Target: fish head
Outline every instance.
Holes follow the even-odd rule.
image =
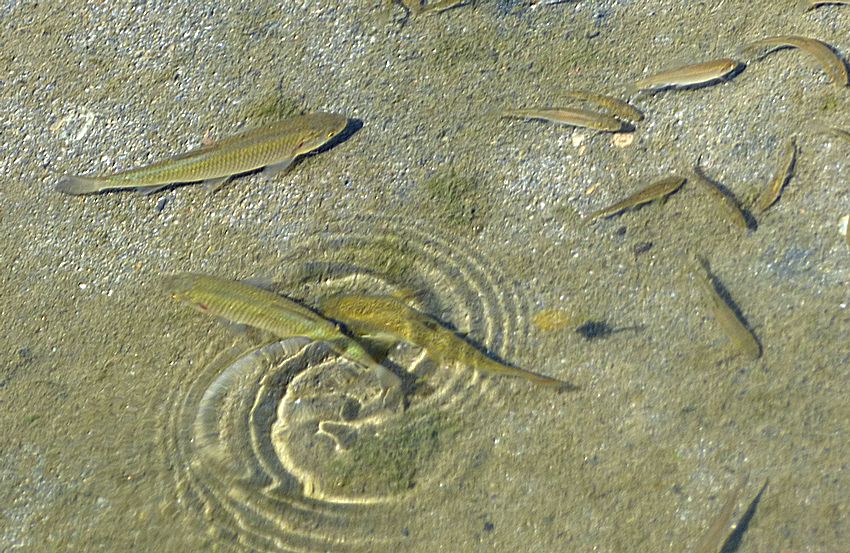
[[[196,279],[194,273],[179,273],[166,275],[163,280],[163,287],[171,296],[176,301],[190,304],[203,311],[205,307],[201,298],[197,297],[196,288]]]
[[[348,118],[342,115],[330,113],[317,112],[303,116],[301,134],[301,139],[296,150],[300,153],[306,153],[314,150],[326,144],[345,130],[349,122]]]

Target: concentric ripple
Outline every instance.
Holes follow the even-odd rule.
[[[204,513],[216,543],[232,543],[236,550],[283,551],[385,551],[403,542],[412,499],[461,473],[467,456],[453,446],[468,413],[478,408],[491,379],[480,379],[470,367],[433,367],[418,348],[404,344],[391,350],[385,363],[415,382],[405,409],[388,407],[372,373],[334,354],[325,344],[292,338],[259,347],[225,349],[173,390],[164,437],[164,450],[172,465],[181,501]],[[490,260],[452,241],[390,219],[374,217],[334,223],[308,234],[301,232],[286,244],[286,261],[278,269],[282,291],[309,304],[332,293],[392,293],[404,296],[413,305],[463,332],[485,351],[509,361],[524,346],[526,311],[513,285]]]
[[[335,221],[317,229],[299,230],[286,252],[286,263],[274,273],[282,282],[282,289],[309,304],[315,304],[316,298],[339,293],[395,294],[402,296],[414,307],[453,327],[490,354],[509,360],[526,346],[528,308],[518,285],[501,270],[507,260],[499,256],[476,251],[470,238],[440,236],[437,228],[420,226],[395,217],[364,216],[354,219]]]

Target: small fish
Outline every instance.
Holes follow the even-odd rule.
[[[365,295],[340,295],[328,298],[321,302],[320,308],[323,314],[341,322],[357,336],[389,336],[398,341],[403,341],[417,345],[425,349],[429,357],[441,365],[461,364],[490,374],[520,377],[537,384],[564,389],[571,388],[569,384],[556,379],[503,364],[487,356],[434,319],[391,296]]]
[[[834,53],[830,46],[816,39],[793,35],[783,35],[770,37],[753,42],[743,47],[742,51],[746,53],[754,52],[766,48],[766,52],[756,58],[762,59],[772,52],[782,48],[789,47],[797,48],[806,52],[814,57],[822,66],[835,85],[844,87],[848,84],[848,72],[843,60]]]
[[[792,175],[796,159],[796,143],[792,137],[786,144],[783,152],[776,172],[766,187],[758,197],[755,203],[755,207],[761,214],[776,202],[780,195],[783,188]]]
[[[420,0],[385,0],[384,3],[387,10],[391,10],[395,4],[400,4],[407,11],[409,15],[417,15],[421,12],[422,8]]]
[[[421,12],[423,15],[430,14],[437,14],[467,4],[470,0],[439,0],[425,5]]]
[[[342,115],[327,113],[313,113],[290,118],[241,133],[213,144],[199,148],[153,164],[109,175],[95,176],[62,176],[55,189],[68,194],[89,194],[118,189],[134,189],[144,192],[152,192],[173,184],[203,181],[215,190],[233,176],[265,167],[264,174],[269,175],[288,170],[297,158],[322,146],[341,133],[347,127],[348,119]]]
[[[747,220],[743,212],[735,199],[722,190],[710,179],[705,175],[700,166],[699,159],[697,163],[694,167],[693,171],[696,178],[695,181],[701,185],[704,189],[722,205],[724,210],[733,224],[745,230],[749,228]]]
[[[643,113],[627,102],[610,96],[586,91],[576,90],[563,93],[568,97],[592,103],[607,109],[616,117],[622,120],[634,123],[642,121],[644,117]]]
[[[502,116],[507,117],[544,120],[556,123],[608,132],[618,132],[625,129],[624,124],[614,117],[593,111],[573,108],[533,108],[529,109],[512,109],[503,111]]]
[[[718,81],[731,74],[740,68],[741,63],[734,59],[728,58],[714,60],[682,66],[654,74],[637,81],[633,86],[639,90],[658,90],[673,87],[685,87],[708,84],[714,81]]]
[[[753,334],[719,293],[715,287],[713,278],[709,272],[706,260],[698,257],[697,261],[692,269],[692,273],[700,288],[709,301],[713,316],[738,351],[751,360],[758,359],[761,355],[761,347]]]
[[[718,553],[728,532],[733,513],[741,493],[749,480],[749,473],[739,478],[738,484],[728,494],[720,510],[694,550],[694,553]]]
[[[846,142],[850,143],[850,131],[845,130],[833,127],[829,127],[825,130],[831,134],[845,141]]]
[[[679,189],[687,179],[676,175],[670,175],[660,179],[643,189],[618,202],[597,211],[593,213],[588,217],[588,221],[592,221],[598,218],[611,216],[627,209],[651,202],[658,199],[665,198]]]
[[[282,338],[301,336],[317,341],[325,341],[341,356],[374,371],[382,387],[386,390],[400,386],[400,378],[377,362],[353,339],[342,332],[337,325],[304,306],[283,296],[248,284],[212,276],[194,273],[182,273],[167,276],[165,285],[174,299],[193,305],[202,312],[263,330]]]

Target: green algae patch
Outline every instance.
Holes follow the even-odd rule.
[[[483,199],[487,189],[477,178],[451,170],[439,173],[424,183],[422,191],[423,202],[431,208],[424,211],[441,223],[450,228],[464,230],[477,234],[484,227],[488,213],[487,204]]]
[[[813,103],[819,115],[824,116],[834,115],[845,109],[846,103],[836,93],[830,90],[822,95],[822,96]]]
[[[386,425],[373,435],[357,440],[352,447],[327,465],[324,475],[333,487],[333,491],[356,495],[383,496],[399,495],[415,488],[419,482],[435,474],[435,457],[458,431],[458,423],[444,413],[434,412],[420,415],[414,418],[403,417]]]
[[[548,308],[537,311],[531,318],[533,325],[539,330],[543,332],[554,332],[564,329],[574,323],[574,319],[569,311],[559,308]]]
[[[285,96],[278,87],[269,87],[264,90],[254,99],[246,103],[241,111],[240,118],[246,120],[252,125],[259,125],[288,118],[306,112],[302,107],[303,98]]]
[[[400,236],[387,235],[380,237],[362,249],[351,250],[347,257],[363,267],[377,271],[390,281],[398,283],[405,282],[410,275],[415,274],[417,263],[416,256],[410,252],[408,246]]]
[[[352,244],[337,244],[331,256],[320,262],[304,259],[302,264],[289,270],[288,277],[280,283],[285,291],[299,288],[302,284],[330,279],[349,274],[353,271],[379,275],[383,279],[396,284],[406,284],[416,273],[420,260],[402,237],[395,235],[381,235],[369,241],[356,241]]]

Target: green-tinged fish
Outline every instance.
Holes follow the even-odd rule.
[[[573,108],[533,108],[529,109],[512,109],[503,111],[502,116],[526,119],[538,119],[562,124],[608,132],[618,132],[626,129],[624,124],[615,117],[588,110]]]
[[[391,296],[363,295],[340,295],[325,299],[321,304],[321,310],[324,315],[344,323],[356,335],[366,337],[376,337],[389,336],[396,340],[411,343],[424,348],[431,359],[442,365],[461,364],[490,374],[520,377],[537,384],[563,389],[570,388],[569,384],[559,380],[503,364],[487,356],[434,319]]]
[[[697,261],[692,268],[692,274],[698,285],[709,301],[712,314],[724,332],[729,338],[737,350],[751,360],[757,360],[761,355],[761,347],[753,334],[738,316],[716,289],[705,259],[697,257]]]
[[[118,189],[134,189],[146,192],[151,192],[173,184],[203,181],[214,189],[220,186],[233,176],[265,167],[264,174],[269,175],[288,170],[297,158],[322,146],[341,133],[347,127],[348,119],[342,115],[327,113],[314,113],[293,117],[244,132],[210,145],[199,148],[153,164],[109,175],[97,176],[63,176],[57,184],[57,190],[70,194],[89,194]]]
[[[592,103],[609,110],[611,114],[619,119],[633,123],[642,121],[644,117],[643,113],[627,102],[607,95],[579,90],[565,92],[564,94],[568,97]]]
[[[627,209],[657,200],[666,197],[675,192],[684,184],[686,178],[675,175],[669,175],[658,180],[641,190],[620,201],[593,213],[588,217],[588,221],[592,221],[598,218],[611,216]]]
[[[729,58],[720,59],[682,66],[654,74],[636,81],[634,87],[639,90],[658,90],[673,87],[686,87],[706,84],[723,79],[737,70],[742,65],[737,60]]]
[[[728,493],[726,498],[719,511],[693,551],[695,553],[718,553],[728,533],[730,523],[736,506],[741,493],[749,480],[749,475],[745,473],[739,480],[735,487]]]
[[[721,190],[717,184],[705,175],[701,168],[699,160],[693,169],[695,181],[723,206],[724,211],[726,212],[730,221],[737,226],[746,230],[749,226],[746,217],[737,202],[732,196]]]
[[[183,273],[166,276],[166,286],[174,299],[191,304],[202,312],[263,330],[282,338],[300,336],[329,343],[334,351],[341,356],[367,368],[374,370],[382,387],[386,390],[400,385],[400,379],[385,367],[379,364],[353,339],[342,332],[337,325],[302,305],[285,297],[263,289],[236,281],[195,273]]]
[[[848,71],[842,59],[834,52],[830,46],[818,40],[806,37],[794,35],[783,35],[770,37],[753,42],[743,47],[742,51],[746,53],[756,52],[763,49],[767,50],[757,58],[761,59],[777,49],[791,47],[805,51],[816,59],[822,66],[835,85],[844,87],[848,84]]]
[[[759,213],[763,213],[777,201],[784,187],[791,177],[794,167],[796,159],[796,145],[795,141],[792,137],[786,144],[784,149],[776,172],[768,184],[756,200],[755,207]]]

